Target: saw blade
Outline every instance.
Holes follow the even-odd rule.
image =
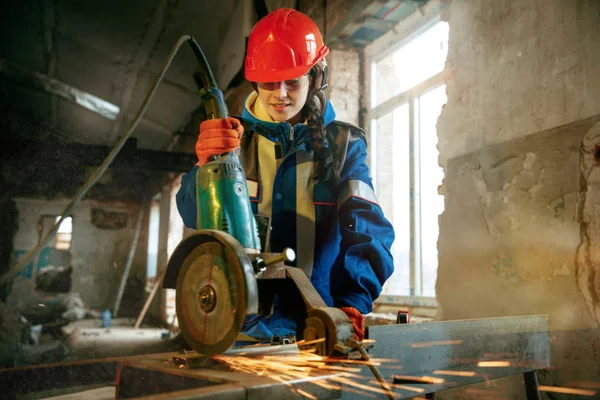
[[[248,270],[241,265],[250,262],[248,258],[240,260],[239,253],[217,240],[212,240],[198,245],[190,252],[183,263],[177,279],[176,306],[181,331],[189,345],[200,354],[209,355],[221,354],[233,345],[240,330],[247,311],[246,279],[255,279],[244,272]]]

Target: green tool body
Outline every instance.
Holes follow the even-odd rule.
[[[247,252],[252,253],[260,252],[260,242],[256,222],[252,210],[244,171],[236,153],[228,153],[215,157],[197,170],[196,179],[197,221],[196,229],[207,229],[223,231],[233,236]],[[228,118],[228,111],[222,93],[218,88],[205,58],[200,48],[195,41],[190,41],[193,50],[200,62],[203,87],[200,93],[208,119]]]
[[[211,229],[224,231],[233,236],[247,252],[260,252],[260,243],[256,224],[250,203],[245,174],[236,153],[228,153],[200,167],[196,176],[196,188],[198,212],[197,217],[197,229]]]

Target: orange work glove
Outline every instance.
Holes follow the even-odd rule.
[[[363,341],[365,332],[364,322],[365,318],[356,308],[352,307],[340,307],[340,309],[346,313],[350,319],[352,323],[354,332],[354,339],[358,341]]]
[[[232,152],[240,146],[240,140],[244,130],[239,120],[230,117],[221,119],[210,119],[202,122],[200,126],[200,133],[196,145],[196,153],[199,161],[198,165],[204,165],[209,161],[210,157],[227,153]]]

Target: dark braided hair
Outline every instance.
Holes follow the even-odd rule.
[[[340,178],[339,173],[339,160],[336,159],[331,148],[327,146],[326,128],[322,114],[322,109],[324,106],[318,96],[320,89],[317,84],[317,80],[321,72],[318,67],[314,67],[310,71],[309,75],[311,88],[309,89],[308,98],[303,110],[303,119],[306,119],[311,135],[311,140],[308,144],[314,153],[314,159],[317,165],[316,172],[316,176],[317,181],[322,182],[332,181],[337,184]]]

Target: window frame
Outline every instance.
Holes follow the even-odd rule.
[[[437,307],[436,297],[422,295],[423,289],[420,236],[420,203],[417,196],[420,191],[419,136],[419,100],[421,96],[445,84],[443,70],[405,91],[396,95],[373,107],[373,86],[377,84],[372,72],[377,62],[388,56],[418,37],[423,33],[442,21],[440,15],[441,8],[434,8],[416,21],[406,21],[406,29],[384,38],[384,40],[373,44],[366,49],[363,67],[365,71],[365,122],[369,143],[367,161],[370,168],[374,187],[377,188],[377,163],[372,162],[377,159],[378,146],[374,130],[376,126],[377,119],[392,112],[398,107],[407,103],[409,107],[409,147],[410,211],[410,238],[418,237],[418,240],[411,240],[409,257],[410,295],[382,294],[375,303],[386,304],[431,307]],[[416,219],[419,219],[418,225]]]

